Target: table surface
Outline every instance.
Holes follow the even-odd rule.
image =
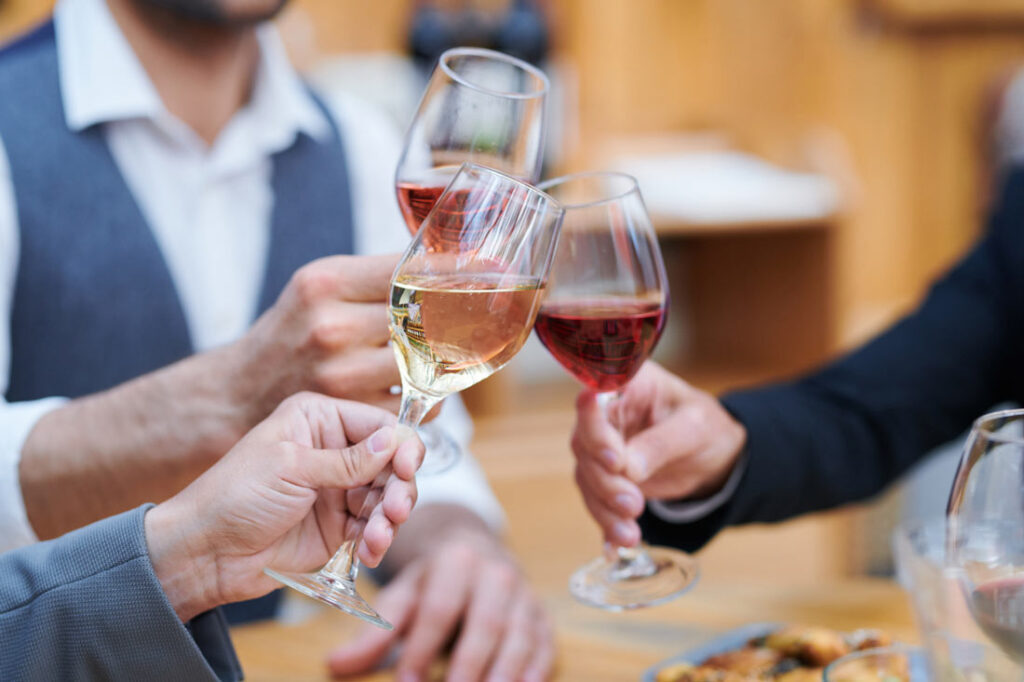
[[[508,514],[508,540],[550,610],[557,625],[559,656],[555,679],[574,682],[637,680],[648,667],[730,628],[754,622],[788,622],[828,626],[843,630],[877,626],[908,642],[916,639],[909,604],[899,587],[890,581],[838,576],[790,579],[780,573],[758,568],[773,563],[773,554],[787,550],[761,541],[758,557],[747,567],[706,572],[692,592],[665,606],[617,614],[600,611],[575,603],[565,590],[569,573],[599,550],[598,535],[581,505],[571,479],[572,462],[565,444],[572,419],[568,412],[535,414],[479,422],[473,446]],[[234,628],[234,641],[249,681],[326,680],[324,659],[328,650],[352,637],[360,625],[354,619],[297,596],[291,597],[306,615],[294,623],[275,622]],[[392,679],[387,670],[358,679],[367,680]]]

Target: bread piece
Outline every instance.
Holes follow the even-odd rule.
[[[746,647],[746,648],[729,651],[710,657],[703,662],[702,667],[710,667],[755,677],[766,675],[771,670],[783,659],[783,654],[775,649]]]
[[[674,664],[661,669],[656,675],[656,682],[757,682],[758,677],[749,677],[736,673],[703,665],[695,666],[685,663],[680,664]]]
[[[813,667],[821,667],[850,652],[850,648],[840,633],[824,628],[791,626],[772,633],[765,639],[765,645],[780,652],[785,656],[794,657]]]

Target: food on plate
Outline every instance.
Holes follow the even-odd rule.
[[[888,634],[878,630],[866,629],[847,634],[820,627],[786,626],[764,636],[752,639],[743,647],[711,656],[699,664],[683,663],[671,664],[658,671],[655,682],[822,682],[824,666],[851,652],[888,645],[893,642]],[[900,682],[909,679],[905,671],[896,671],[885,682]]]
[[[764,643],[767,648],[781,652],[786,658],[795,658],[810,667],[822,667],[850,652],[851,648],[845,637],[841,633],[824,628],[791,626],[783,628],[767,636]]]

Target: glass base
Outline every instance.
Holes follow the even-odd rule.
[[[662,604],[682,595],[696,584],[699,573],[697,561],[688,554],[674,549],[641,545],[635,548],[617,550],[617,555],[598,558],[586,564],[573,574],[569,582],[570,593],[578,600],[587,605],[611,611],[620,611]]]
[[[332,578],[320,572],[314,573],[282,573],[266,568],[263,572],[278,581],[306,595],[364,620],[383,629],[392,630],[394,626],[381,617],[356,591],[354,584],[346,580]]]
[[[420,476],[432,476],[446,472],[457,464],[461,457],[461,448],[447,433],[430,422],[418,428],[418,433],[425,447],[426,452],[422,463],[417,473]]]

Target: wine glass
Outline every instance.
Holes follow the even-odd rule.
[[[539,186],[565,207],[566,214],[546,296],[535,325],[540,340],[562,366],[581,383],[597,391],[599,402],[604,410],[614,409],[616,397],[647,359],[663,331],[667,309],[668,291],[665,271],[657,240],[635,179],[621,173],[597,172],[572,175],[548,181]],[[698,565],[692,557],[675,549],[641,546],[634,548],[619,547],[579,569],[570,580],[570,593],[586,604],[615,611],[660,603],[679,596],[695,583]]]
[[[1024,410],[1017,409],[996,412],[980,417],[974,424],[959,465],[948,504],[947,544],[951,561],[960,569],[959,577],[974,620],[992,641],[1019,664],[1024,664]]]
[[[410,231],[415,234],[461,163],[471,162],[496,169],[528,182],[534,182],[539,178],[543,156],[544,128],[544,106],[549,83],[543,72],[525,62],[499,52],[476,48],[455,48],[443,52],[434,70],[406,136],[404,149],[396,170],[395,182],[399,206]],[[419,473],[428,475],[443,472],[458,461],[460,451],[456,443],[437,427],[427,424],[420,432],[429,453]]]
[[[512,177],[477,165],[464,163],[450,183],[407,250],[393,275],[389,308],[392,343],[401,373],[403,390],[398,422],[416,428],[432,407],[447,396],[475,384],[500,369],[520,350],[534,323],[554,253],[564,211],[550,196]],[[392,628],[355,590],[358,567],[356,552],[366,520],[378,503],[391,470],[389,466],[369,485],[356,523],[331,561],[316,573],[281,573],[265,568],[266,574],[303,593],[386,629]]]

